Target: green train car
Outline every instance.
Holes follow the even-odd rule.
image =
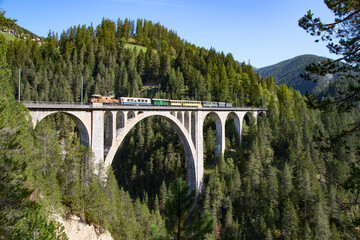
[[[202,102],[202,106],[205,107],[218,107],[218,103],[216,102]]]
[[[168,106],[169,104],[169,100],[167,99],[152,99],[152,104],[156,106]]]

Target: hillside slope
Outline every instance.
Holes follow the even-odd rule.
[[[268,111],[265,117],[253,118],[250,114],[248,123],[242,124],[241,142],[231,113],[224,128],[226,146],[224,157],[214,158],[218,128],[215,121],[217,113],[208,114],[204,120],[203,129],[204,170],[203,195],[197,203],[197,214],[182,214],[198,220],[196,229],[205,229],[201,225],[211,217],[213,229],[206,237],[210,239],[332,239],[358,239],[358,208],[341,208],[342,204],[357,200],[357,193],[342,187],[349,176],[358,176],[350,171],[355,160],[360,158],[358,135],[346,136],[346,146],[337,143],[332,154],[324,154],[321,148],[327,136],[337,135],[358,117],[358,113],[324,114],[307,108],[304,96],[284,85],[277,87],[271,78],[260,78],[249,65],[237,63],[232,56],[198,47],[183,40],[172,31],[146,20],[114,22],[105,18],[99,26],[82,26],[72,27],[62,33],[60,39],[54,34],[39,44],[28,39],[6,42],[0,38],[0,74],[7,76],[0,83],[0,93],[5,92],[12,100],[7,103],[4,98],[0,99],[0,125],[4,128],[0,133],[0,167],[0,176],[6,176],[0,183],[0,195],[12,201],[3,201],[7,206],[0,209],[0,239],[27,239],[33,232],[40,239],[56,239],[39,236],[40,230],[54,232],[30,206],[25,206],[30,193],[24,194],[21,187],[33,186],[35,196],[80,218],[82,222],[90,223],[110,232],[114,239],[171,239],[175,232],[170,228],[167,213],[175,207],[167,204],[172,197],[173,182],[178,178],[187,179],[188,167],[180,138],[166,119],[149,117],[135,126],[115,158],[106,180],[101,173],[93,175],[90,151],[81,146],[75,123],[64,115],[46,118],[33,130],[30,122],[25,123],[24,107],[16,111],[21,106],[12,95],[15,91],[4,91],[3,89],[18,89],[18,69],[21,69],[21,100],[79,102],[81,94],[81,79],[84,80],[84,100],[93,94],[106,94],[109,90],[118,96],[124,96],[225,101],[236,103],[240,106],[260,106],[263,102]],[[26,213],[36,216],[35,230],[22,226],[32,224]],[[118,123],[115,119],[104,114],[104,123]],[[21,217],[21,221],[7,221],[14,213]],[[115,125],[109,124],[107,130]]]
[[[299,91],[303,94],[307,92],[316,94],[323,90],[334,78],[331,74],[324,77],[319,77],[315,83],[311,81],[307,81],[301,78],[300,79],[300,74],[304,72],[306,66],[314,62],[317,63],[325,60],[326,58],[313,55],[301,55],[288,60],[283,61],[279,63],[269,66],[254,70],[261,75],[259,76],[266,77],[272,75],[276,84],[280,85],[285,84]]]

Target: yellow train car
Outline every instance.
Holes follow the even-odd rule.
[[[174,106],[182,106],[183,104],[183,100],[169,100],[169,105]]]
[[[200,106],[201,108],[202,104],[201,106],[201,101],[184,100],[183,101],[183,106],[195,106],[199,107]]]
[[[169,100],[169,105],[174,106],[184,106],[197,107],[201,107],[202,105],[201,106],[201,101],[185,100]]]

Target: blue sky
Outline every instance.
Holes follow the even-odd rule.
[[[310,9],[318,16],[325,20],[332,20],[331,13],[326,7],[322,0],[189,0],[64,0],[60,1],[46,0],[0,0],[0,8],[6,11],[6,17],[18,19],[19,25],[41,36],[47,37],[49,30],[60,33],[73,25],[98,25],[103,17],[116,21],[119,17],[123,19],[128,18],[134,20],[141,18],[157,22],[172,30],[176,31],[181,38],[200,47],[204,47],[208,49],[212,47],[218,52],[231,53],[237,61],[249,62],[256,67],[264,67],[303,54],[312,54],[334,58],[336,56],[330,55],[324,43],[315,43],[313,38],[297,25],[300,18]]]

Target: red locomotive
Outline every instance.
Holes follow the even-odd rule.
[[[116,100],[114,95],[104,96],[98,94],[94,94],[93,93],[92,98],[89,99],[89,102],[94,103],[119,103],[119,101],[117,98]]]

